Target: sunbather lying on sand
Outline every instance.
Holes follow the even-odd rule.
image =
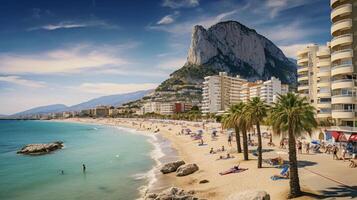
[[[238,165],[236,166],[235,166],[228,170],[224,172],[220,172],[219,174],[221,175],[225,175],[233,173],[237,173],[242,172],[249,169],[245,168],[239,168],[239,165]]]
[[[220,160],[225,159],[223,160],[227,159],[230,159],[235,157],[233,156],[232,156],[228,153],[226,157],[225,157],[221,155],[217,160]]]
[[[268,164],[273,166],[278,165],[282,165],[284,164],[284,160],[280,157],[275,157],[277,158],[265,159],[263,161]]]
[[[274,175],[270,178],[275,181],[275,180],[284,179],[288,179],[289,177],[289,166],[285,166],[281,171],[280,174],[276,175]]]
[[[357,163],[355,161],[351,160],[350,161],[349,167],[352,168],[356,168],[357,167]]]

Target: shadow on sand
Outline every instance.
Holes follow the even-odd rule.
[[[319,191],[320,195],[315,194],[311,193],[304,192],[304,196],[312,197],[312,198],[316,199],[320,199],[333,198],[331,199],[338,198],[346,198],[353,199],[357,198],[357,186],[351,186],[353,187],[342,185],[340,185],[336,187],[331,187],[324,190]]]

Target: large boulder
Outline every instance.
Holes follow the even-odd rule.
[[[189,175],[199,170],[199,168],[196,164],[192,163],[194,164],[186,164],[179,167],[176,172],[177,172],[176,176],[184,176]]]
[[[158,194],[149,194],[145,196],[145,200],[197,200],[199,199],[193,196],[194,192],[193,191],[189,191],[187,192],[182,189],[174,187],[172,187]]]
[[[236,193],[231,194],[226,200],[270,200],[270,196],[267,192],[263,191],[254,190],[252,191],[247,191]]]
[[[21,154],[36,155],[40,155],[49,153],[56,150],[63,148],[63,146],[64,146],[62,141],[58,141],[54,142],[46,144],[29,144],[25,146],[20,150],[16,153]]]
[[[166,164],[162,167],[160,171],[164,174],[171,173],[171,172],[175,172],[180,166],[185,164],[186,163],[182,160],[178,160],[180,161],[171,162]]]

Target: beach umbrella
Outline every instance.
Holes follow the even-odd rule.
[[[311,143],[316,145],[319,144],[320,144],[320,142],[316,140],[312,141]]]

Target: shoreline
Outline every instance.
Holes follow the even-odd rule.
[[[86,120],[82,120],[79,118],[70,118],[72,119],[58,120],[49,120],[52,121],[57,122],[78,123],[83,124],[94,125],[107,126],[115,129],[122,130],[131,134],[135,134],[140,135],[147,137],[147,141],[153,146],[153,150],[150,152],[150,156],[155,163],[149,171],[139,174],[134,174],[133,177],[138,180],[142,179],[146,179],[147,183],[141,187],[137,188],[139,195],[138,200],[144,199],[145,195],[149,193],[156,192],[161,192],[169,187],[162,186],[168,183],[168,181],[160,171],[160,167],[166,162],[176,161],[179,157],[176,149],[171,146],[171,141],[165,138],[161,135],[150,131],[142,130],[122,124],[118,125],[110,124],[112,123],[93,121],[92,119]],[[166,151],[169,150],[170,152]]]

